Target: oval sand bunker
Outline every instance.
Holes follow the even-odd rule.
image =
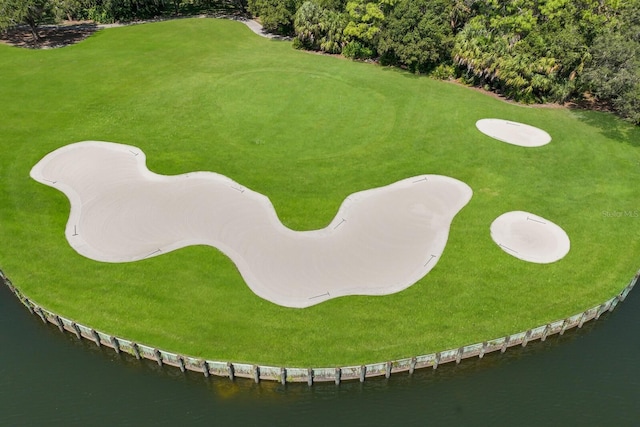
[[[307,307],[332,298],[347,295],[384,295],[401,291],[418,281],[435,266],[444,250],[453,218],[470,200],[473,191],[463,182],[446,176],[426,175],[410,178],[386,186],[352,194],[344,201],[332,222],[324,229],[300,232],[289,229],[280,222],[273,206],[267,197],[251,190],[222,175],[211,172],[197,172],[174,176],[159,175],[147,170],[144,152],[136,147],[112,143],[88,141],[65,146],[47,155],[32,168],[31,175],[37,181],[62,191],[71,201],[71,210],[65,233],[70,245],[80,254],[95,260],[109,262],[130,262],[162,254],[185,246],[203,244],[218,248],[233,261],[247,284],[258,296],[280,305],[291,307]]]
[[[495,139],[511,144],[526,147],[536,147],[548,144],[551,140],[551,136],[543,130],[529,125],[500,119],[481,119],[476,122],[476,126],[480,132]]]
[[[557,225],[550,221],[531,213],[520,211],[512,211],[504,214],[495,219],[490,227],[492,239],[502,250],[515,257],[525,261],[537,263],[550,263],[560,260],[570,251],[570,240],[565,231]]]

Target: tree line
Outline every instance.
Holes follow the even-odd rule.
[[[90,20],[100,23],[127,22],[161,17],[211,12],[221,12],[242,13],[246,12],[247,0],[0,0],[0,30],[20,25],[27,25],[31,28],[34,38],[38,37],[36,29],[41,24],[58,22],[62,20]]]
[[[413,72],[445,79],[452,78],[499,93],[511,99],[526,103],[595,101],[636,124],[640,124],[640,0],[306,0],[0,0],[0,29],[19,24],[29,24],[36,37],[35,27],[48,19],[88,19],[100,22],[126,21],[224,8],[238,12],[247,12],[258,18],[266,31],[292,36],[294,48],[344,55],[353,59],[377,61],[382,64],[401,67]]]
[[[385,65],[392,65],[439,78],[456,78],[470,84],[494,91],[514,100],[528,103],[593,101],[640,125],[640,0],[347,0],[248,0],[248,7],[271,31],[290,33],[295,36],[294,47],[334,53],[357,59],[374,59]]]

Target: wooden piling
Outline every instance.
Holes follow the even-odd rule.
[[[260,379],[260,370],[259,365],[254,365],[253,368],[253,373],[254,381],[255,383],[259,383]]]
[[[601,315],[603,314],[604,310],[603,310],[606,305],[606,303],[602,303],[598,308],[596,315],[595,320],[598,320]]]
[[[234,367],[232,363],[228,362],[227,365],[228,376],[231,381],[234,381],[235,375]]]
[[[560,335],[563,335],[566,330],[567,325],[568,323],[566,318],[563,322],[560,333]]]
[[[47,322],[45,315],[41,308],[35,305],[34,310],[38,315],[41,318],[42,322],[46,324]]]
[[[210,376],[209,367],[207,361],[203,359],[201,362],[201,368],[202,366],[204,376],[208,378]]]
[[[156,360],[156,361],[161,368],[163,364],[162,356],[161,352],[157,349],[154,349],[154,353]]]
[[[99,335],[95,329],[91,329],[91,333],[97,346],[100,347],[101,344]]]
[[[484,341],[480,352],[479,355],[479,359],[481,359],[483,358],[486,351],[487,345],[488,345],[487,341]]]
[[[335,384],[338,385],[340,384],[341,380],[341,368],[335,368]]]
[[[360,376],[359,378],[361,383],[363,383],[365,381],[366,373],[367,369],[365,365],[362,365],[360,369]]]
[[[409,375],[411,375],[414,373],[417,363],[417,358],[412,356],[409,368]]]
[[[74,322],[72,322],[72,327],[74,331],[77,338],[77,339],[81,340],[82,339],[82,335],[79,326]]]
[[[583,325],[585,321],[586,317],[586,312],[583,312],[583,313],[580,319],[578,326],[578,328],[582,328]]]
[[[627,288],[626,288],[619,294],[620,302],[624,302],[628,293]],[[631,282],[635,281],[635,277],[634,280]]]
[[[131,345],[131,347],[137,360],[140,360],[141,358],[140,352],[137,343],[133,342]]]
[[[505,339],[501,348],[501,353],[504,353],[506,350],[510,341],[511,337],[512,336],[506,336]]]
[[[542,335],[541,340],[543,343],[546,340],[548,333],[550,329],[550,325],[548,324],[547,324],[544,330]]]
[[[110,339],[112,345],[117,354],[120,354],[120,347],[118,339],[114,336],[113,335]]]
[[[61,319],[58,315],[55,315],[54,318],[58,327],[60,331],[60,332],[64,332],[64,325]]]
[[[308,386],[312,386],[313,384],[313,370],[312,368],[308,368],[307,371],[307,382]]]
[[[27,297],[26,299],[25,297],[24,302],[24,303],[27,308],[32,315],[35,314],[32,304]]]

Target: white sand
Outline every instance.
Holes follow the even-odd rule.
[[[476,122],[476,126],[480,132],[495,139],[511,144],[526,147],[536,147],[548,144],[551,140],[551,136],[543,130],[529,125],[498,119],[481,119]]]
[[[502,250],[511,255],[522,260],[537,263],[551,263],[561,259],[570,251],[570,241],[566,232],[559,226],[548,220],[528,212],[518,211],[512,211],[504,214],[495,219],[491,225],[491,236],[495,243],[499,245]]]
[[[31,175],[35,180],[62,191],[71,201],[71,211],[65,234],[70,244],[78,253],[95,260],[107,262],[128,262],[159,255],[189,245],[204,244],[218,248],[234,262],[248,285],[256,294],[277,304],[290,307],[307,307],[332,298],[347,295],[383,295],[398,292],[410,286],[424,276],[436,265],[444,250],[453,218],[470,200],[473,191],[466,184],[453,178],[436,175],[421,175],[382,187],[351,194],[343,203],[333,221],[324,229],[298,233],[283,226],[268,198],[216,173],[198,172],[175,176],[164,176],[153,173],[146,168],[144,152],[135,147],[113,143],[89,141],[68,145],[49,154],[33,167]]]

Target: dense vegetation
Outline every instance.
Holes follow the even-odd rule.
[[[428,353],[501,336],[571,315],[603,302],[619,292],[638,269],[640,249],[640,129],[606,113],[562,108],[523,108],[466,88],[391,68],[303,53],[286,44],[255,36],[246,26],[229,20],[183,19],[158,23],[105,29],[76,45],[61,49],[29,50],[0,45],[0,111],[2,159],[0,163],[0,267],[28,298],[48,309],[105,332],[175,352],[221,360],[307,367],[358,364]],[[297,231],[326,227],[347,195],[424,173],[444,174],[466,182],[474,191],[471,201],[454,220],[444,254],[430,274],[403,292],[382,297],[342,297],[305,309],[288,309],[261,299],[250,291],[230,259],[209,246],[193,246],[139,262],[111,264],[93,261],[74,252],[63,235],[70,204],[61,192],[31,180],[28,171],[49,151],[82,140],[112,141],[137,146],[145,152],[149,169],[167,176],[195,171],[215,171],[269,197],[283,223]],[[510,210],[525,210],[552,220],[568,232],[572,249],[562,261],[546,265],[523,262],[505,253],[492,241],[489,226],[496,217]],[[541,148],[529,149],[499,142],[479,133],[473,124],[488,116],[528,123],[548,131],[554,140]]]
[[[166,16],[224,10],[229,11],[245,11],[247,6],[247,0],[84,0],[0,0],[0,29],[22,24],[29,25],[37,38],[35,30],[37,26],[43,23],[50,23],[62,20],[80,20],[87,19],[102,23],[139,20]]]
[[[463,0],[355,0],[347,2],[340,13],[317,2],[307,1],[298,8],[293,19],[296,47],[344,54],[356,58],[378,58],[381,63],[400,66],[417,73],[428,73],[441,78],[458,78],[523,102],[557,102],[595,100],[602,106],[610,107],[636,124],[640,122],[640,1],[552,0],[493,0],[485,1]],[[254,13],[270,15],[271,9],[254,7]],[[281,23],[274,31],[289,28],[289,24]],[[326,44],[326,40],[337,40],[336,33],[340,36],[339,43]],[[258,0],[249,0],[249,6],[256,4]]]
[[[383,64],[399,66],[417,73],[429,73],[438,78],[457,78],[522,102],[589,102],[613,110],[636,124],[640,124],[640,0],[372,0],[228,0],[224,3],[217,0],[0,0],[0,28],[19,23],[26,23],[33,29],[43,20],[55,17],[86,18],[101,22],[121,21],[212,9],[219,7],[250,13],[258,17],[267,31],[295,36],[294,47],[341,54],[354,59],[374,59]]]

